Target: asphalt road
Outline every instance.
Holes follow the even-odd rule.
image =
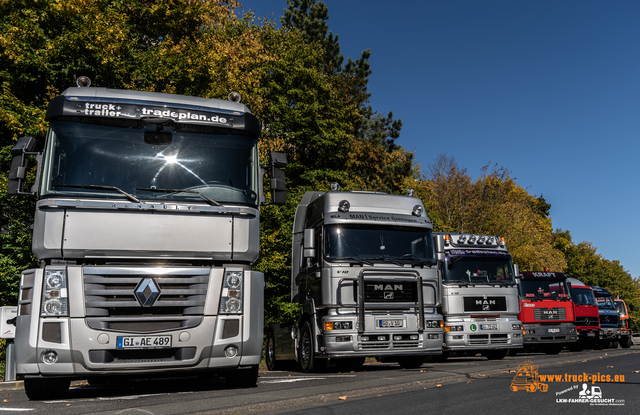
[[[8,384],[0,384],[0,413],[61,414],[190,414],[209,413],[232,414],[262,413],[347,414],[359,413],[410,414],[471,412],[475,415],[502,413],[508,411],[523,414],[559,411],[564,414],[601,413],[636,413],[640,407],[640,396],[637,392],[640,381],[640,345],[627,349],[587,350],[583,352],[563,352],[559,355],[519,354],[500,361],[489,361],[482,357],[452,358],[443,363],[425,363],[420,369],[402,370],[395,364],[370,363],[351,371],[342,371],[330,365],[323,373],[309,374],[293,371],[261,371],[257,387],[245,389],[225,387],[223,379],[206,380],[191,378],[135,381],[97,386],[76,382],[65,399],[50,401],[29,401],[22,389],[2,390]],[[537,378],[528,377],[526,382],[548,385],[533,392],[510,390],[519,369],[526,363],[536,365]],[[590,379],[582,381],[586,374]]]

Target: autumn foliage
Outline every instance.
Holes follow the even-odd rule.
[[[438,156],[424,172],[415,162],[413,154],[398,144],[402,123],[390,114],[378,114],[368,103],[369,50],[364,50],[360,59],[343,61],[337,37],[328,31],[326,5],[310,0],[289,0],[281,26],[246,13],[237,1],[109,0],[16,0],[0,2],[0,202],[4,208],[0,220],[0,303],[16,304],[19,271],[37,264],[30,252],[30,230],[33,200],[6,196],[6,183],[10,160],[9,148],[24,134],[42,138],[47,130],[43,117],[49,100],[74,83],[78,75],[90,76],[94,86],[166,92],[224,99],[230,91],[237,91],[262,122],[261,155],[265,160],[268,151],[283,151],[288,157],[287,177],[288,197],[287,205],[262,207],[261,257],[255,267],[264,273],[267,280],[265,322],[287,321],[297,310],[289,301],[291,233],[295,207],[306,190],[327,190],[332,181],[340,182],[344,190],[372,190],[401,193],[414,186],[437,230],[479,233],[506,236],[509,249],[522,270],[539,270],[546,266],[582,280],[586,284],[605,286],[628,301],[635,328],[640,318],[640,286],[618,262],[603,259],[589,242],[573,243],[568,231],[553,231],[550,206],[543,197],[529,194],[502,166],[487,167],[475,179],[451,157]]]

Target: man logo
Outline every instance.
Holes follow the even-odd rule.
[[[393,286],[390,284],[385,284],[387,285],[381,284],[376,284],[373,286],[374,290],[381,291],[379,290],[390,291],[402,291],[403,289],[403,285],[401,284],[394,284]]]

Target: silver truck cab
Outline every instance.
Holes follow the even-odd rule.
[[[72,379],[94,379],[123,376],[150,376],[171,373],[223,374],[231,385],[250,386],[256,383],[263,342],[263,274],[251,269],[259,254],[259,205],[265,201],[262,195],[262,173],[258,158],[259,121],[239,102],[148,92],[86,87],[71,88],[52,100],[45,119],[51,123],[42,152],[34,152],[35,140],[29,136],[19,140],[12,151],[14,159],[8,193],[37,195],[33,236],[33,252],[42,266],[21,273],[16,336],[17,375],[24,377],[26,394],[32,399],[57,398],[65,394]],[[272,197],[281,204],[284,193],[281,167],[287,162],[278,153],[270,160],[275,174]],[[24,189],[29,155],[36,155],[38,174],[32,192]]]
[[[267,364],[271,369],[284,360],[296,360],[304,372],[316,371],[326,365],[328,359],[340,366],[361,365],[367,356],[386,361],[394,361],[407,368],[420,366],[427,356],[442,353],[442,318],[436,309],[440,301],[440,283],[431,235],[432,225],[420,200],[411,195],[403,196],[361,191],[341,192],[336,190],[328,192],[307,192],[297,207],[293,232],[291,287],[291,302],[300,306],[300,318],[292,324],[271,326],[267,339]]]
[[[434,234],[435,245],[440,257],[440,265],[442,273],[442,305],[440,309],[445,321],[445,336],[443,348],[443,357],[480,353],[489,359],[503,359],[510,350],[516,350],[523,347],[523,324],[518,320],[519,300],[512,259],[506,247],[505,238],[495,236],[439,232]]]

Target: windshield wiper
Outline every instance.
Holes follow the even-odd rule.
[[[341,257],[337,258],[332,258],[336,261],[340,261],[344,260],[352,262],[355,262],[361,265],[364,264],[371,265],[371,266],[375,265],[371,262],[370,261],[357,258],[353,257]]]
[[[433,260],[421,259],[412,254],[406,254],[401,257],[398,258],[394,258],[398,261],[409,261],[413,264],[421,264],[434,265],[437,263]]]
[[[155,192],[168,193],[188,193],[197,194],[209,203],[209,204],[217,206],[223,206],[223,205],[199,192],[199,191],[187,189],[168,189],[146,188],[136,188],[136,190]]]
[[[393,259],[384,257],[373,257],[371,258],[366,258],[367,260],[374,261],[381,261],[390,263],[401,266],[404,265],[404,264]]]
[[[53,184],[52,187],[62,187],[81,188],[92,189],[109,190],[113,190],[118,192],[122,194],[132,201],[136,203],[143,203],[139,199],[132,195],[115,186],[99,185],[90,185],[68,184]]]

